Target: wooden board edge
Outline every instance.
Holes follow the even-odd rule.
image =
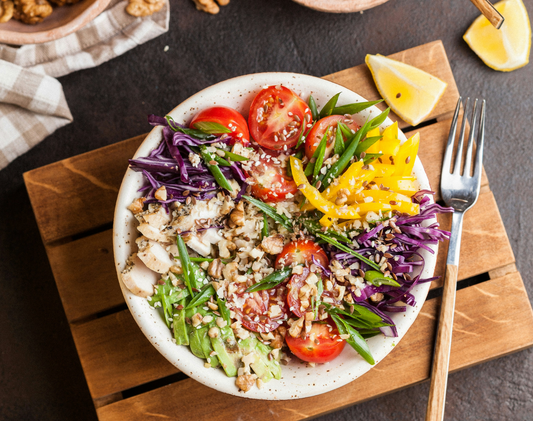
[[[533,346],[533,312],[520,274],[516,272],[462,290],[458,292],[457,320],[454,326],[455,343],[452,347],[451,371],[454,372],[486,362],[504,355],[508,355]],[[307,403],[315,410],[305,416],[316,417],[384,395],[428,380],[431,348],[433,343],[431,336],[425,339],[418,336],[417,344],[424,347],[415,358],[420,361],[405,361],[404,357],[411,354],[410,349],[402,342],[384,362],[389,359],[387,364],[367,379],[373,383],[387,379],[388,389],[384,385],[383,392],[367,397],[359,392],[363,384],[351,383],[338,390],[345,393],[338,394],[345,403],[333,408],[331,403],[319,402],[332,398],[324,395],[294,401],[268,401],[268,404],[281,409],[288,407],[291,414],[287,419],[298,420],[298,410]],[[505,333],[506,327],[501,325],[499,319],[485,321],[481,324],[475,323],[460,311],[477,312],[469,303],[474,296],[482,298],[481,307],[485,309],[496,301],[500,302],[499,293],[504,293],[510,288],[515,294],[505,295],[505,299],[510,300],[516,304],[512,317],[512,321],[518,320],[528,327],[520,337],[513,336],[513,345],[505,341],[498,343],[498,347],[486,346],[481,354],[475,353],[468,354],[480,333],[496,326]],[[113,413],[116,408],[124,408],[128,405],[145,405],[160,394],[164,394],[156,399],[168,400],[171,396],[176,399],[178,391],[197,389],[217,400],[228,416],[230,409],[223,399],[232,400],[237,398],[216,392],[190,379],[186,379],[104,407],[97,409],[101,421],[111,420],[104,413]],[[420,322],[427,328],[435,329],[439,298],[425,304],[425,317]],[[394,375],[398,368],[406,364],[415,370],[410,382],[406,384],[406,377]],[[243,409],[252,409],[254,404],[245,399],[240,401]],[[256,401],[259,406],[267,404],[263,401]],[[470,330],[472,326],[477,326],[478,332]],[[169,416],[172,414],[162,412],[159,416]],[[391,378],[386,371],[394,371]],[[502,318],[509,313],[499,313]],[[320,408],[326,408],[325,412],[320,412]]]

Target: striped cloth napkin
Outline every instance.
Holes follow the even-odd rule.
[[[0,44],[0,171],[16,158],[26,152],[56,130],[73,120],[60,83],[56,78],[78,70],[94,67],[126,52],[168,31],[170,13],[168,3],[158,12],[151,16],[143,18],[136,18],[124,12],[129,1],[112,0],[108,8],[90,23],[78,31],[58,40],[36,45],[26,45],[19,48]]]

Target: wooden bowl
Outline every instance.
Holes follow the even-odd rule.
[[[52,14],[40,23],[33,25],[29,25],[13,19],[5,23],[0,23],[0,43],[19,45],[43,43],[61,38],[80,29],[92,20],[104,10],[108,5],[111,0],[82,0],[76,4],[59,7],[54,7]]]
[[[375,7],[384,3],[389,0],[294,0],[295,2],[318,11],[333,13],[346,13],[357,12],[369,9]]]

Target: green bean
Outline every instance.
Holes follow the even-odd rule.
[[[216,164],[211,163],[217,161],[214,161],[212,156],[207,150],[207,146],[200,146],[200,152],[202,157],[207,167],[214,177],[219,186],[231,192],[234,191],[233,190],[229,182]]]

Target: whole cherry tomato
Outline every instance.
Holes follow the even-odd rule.
[[[220,124],[230,130],[231,132],[232,139],[229,144],[233,145],[238,140],[245,146],[250,145],[250,137],[248,127],[245,118],[237,111],[232,108],[223,106],[215,106],[203,110],[194,116],[190,123],[190,127],[195,128],[195,123],[206,122],[212,122]],[[218,136],[224,133],[211,133]]]

